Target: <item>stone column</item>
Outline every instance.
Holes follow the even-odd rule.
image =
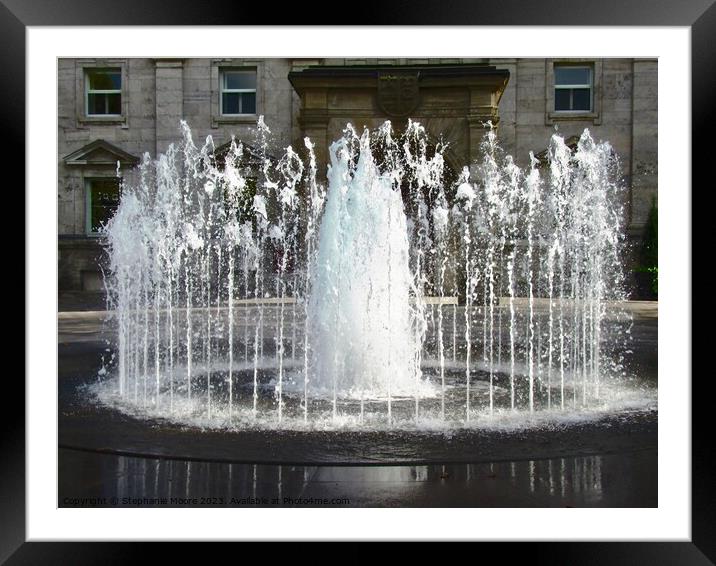
[[[499,59],[497,60],[491,60],[491,63],[499,65],[500,68],[509,71],[511,77],[501,96],[499,103],[499,139],[502,149],[508,154],[515,155],[516,149],[516,124],[517,102],[517,59]]]
[[[327,108],[327,89],[309,89],[305,91],[303,99],[303,105],[299,119],[304,135],[310,138],[314,145],[314,151],[316,158],[318,175],[319,179],[324,179],[326,174],[328,161],[328,145],[327,132],[329,121],[329,116]]]
[[[652,200],[657,195],[658,183],[658,125],[657,121],[658,105],[658,82],[657,77],[658,63],[656,59],[634,59],[633,88],[631,178],[631,193],[629,231],[634,235],[641,235],[648,216]]]
[[[179,137],[179,124],[183,116],[183,61],[174,59],[170,60],[160,59],[155,61],[156,91],[156,155],[166,151],[169,145],[178,141]]]
[[[490,89],[475,87],[470,88],[470,105],[468,111],[467,120],[469,132],[469,148],[468,152],[471,172],[474,171],[475,164],[481,160],[481,155],[480,146],[485,134],[489,129],[489,124],[491,121],[493,127],[497,127],[499,120],[498,104],[499,98],[499,94]]]

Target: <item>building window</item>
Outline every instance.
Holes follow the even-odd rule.
[[[108,69],[87,69],[85,81],[86,89],[86,112],[87,116],[120,116],[122,113],[121,107],[122,77],[121,69],[117,68],[112,68]]]
[[[554,65],[554,108],[555,112],[591,112],[593,107],[593,70],[591,66],[560,65]]]
[[[87,232],[90,234],[98,234],[101,230],[114,215],[118,207],[120,198],[120,179],[116,178],[101,178],[87,180]]]
[[[246,70],[244,69],[222,69],[220,73],[220,94],[221,114],[225,116],[250,115],[256,114],[256,93],[257,73],[255,69]]]

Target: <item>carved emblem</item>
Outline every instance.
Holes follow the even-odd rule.
[[[419,103],[419,87],[417,74],[391,74],[380,74],[378,81],[378,107],[389,116],[400,117],[404,117],[408,115],[416,109]]]

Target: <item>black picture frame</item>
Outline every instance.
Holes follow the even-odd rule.
[[[706,178],[715,112],[711,107],[716,98],[716,5],[713,0],[604,0],[597,2],[587,0],[524,2],[520,0],[429,2],[379,2],[369,0],[349,19],[352,25],[446,25],[685,26],[691,28],[692,85],[692,179]],[[316,25],[316,13],[333,14],[333,20],[324,25],[338,25],[347,21],[335,4],[311,2],[311,10],[303,8],[271,10],[268,22],[266,6],[218,0],[209,5],[197,1],[125,0],[116,3],[109,0],[0,0],[0,61],[4,76],[0,109],[5,136],[15,148],[25,148],[25,101],[26,27],[31,26],[108,25]],[[711,379],[692,380],[692,542],[570,542],[564,543],[544,542],[522,543],[516,548],[505,548],[505,542],[482,546],[479,552],[482,560],[491,554],[514,558],[516,553],[527,555],[533,563],[566,564],[716,564],[716,488],[710,419]],[[118,543],[25,543],[25,404],[16,403],[0,412],[2,436],[0,463],[0,564],[118,564],[146,558],[158,551],[157,545]],[[24,399],[25,387],[21,379],[6,379],[3,385],[6,399]],[[186,549],[162,545],[161,554],[166,563],[185,555]],[[25,185],[24,167],[15,167],[14,187]],[[674,109],[674,119],[690,119],[686,111]],[[691,360],[685,360],[685,372],[691,373]]]

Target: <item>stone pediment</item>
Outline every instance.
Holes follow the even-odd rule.
[[[534,155],[538,162],[540,167],[549,164],[549,147],[539,152]],[[577,147],[580,137],[575,135],[569,137],[564,140],[565,144],[573,155],[576,151]]]
[[[241,142],[243,151],[241,160],[244,166],[253,167],[261,167],[263,164],[263,158],[260,150],[251,145]],[[217,147],[214,151],[214,158],[220,162],[225,159],[231,149],[231,140]],[[269,154],[265,154],[265,156],[270,162],[274,163],[278,160],[273,156]]]
[[[116,167],[118,161],[123,166],[136,166],[139,162],[139,158],[104,140],[99,139],[92,142],[75,151],[64,157],[65,164],[69,166],[113,167]]]

